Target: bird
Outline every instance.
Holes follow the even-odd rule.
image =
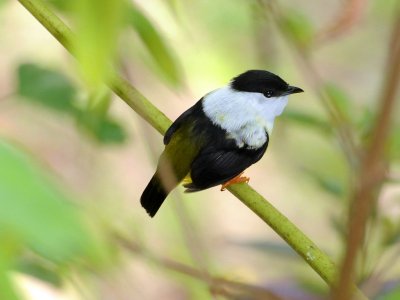
[[[227,85],[210,92],[203,97],[178,117],[167,130],[163,140],[165,148],[159,159],[156,171],[141,195],[140,202],[150,217],[154,217],[170,192],[183,181],[183,185],[188,193],[195,192],[222,185],[221,191],[232,184],[250,181],[248,177],[242,176],[244,170],[260,160],[266,151],[274,124],[275,117],[281,115],[288,102],[288,95],[303,92],[301,88],[290,85],[277,75],[265,70],[249,70],[233,78]]]

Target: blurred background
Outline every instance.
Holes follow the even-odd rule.
[[[186,196],[180,187],[169,197],[154,219],[149,218],[139,203],[140,195],[154,172],[158,156],[163,149],[162,137],[102,83],[110,73],[112,61],[121,74],[151,102],[173,120],[205,94],[229,82],[231,78],[249,69],[266,69],[281,76],[287,82],[304,89],[305,93],[292,96],[286,110],[276,122],[267,153],[261,161],[246,171],[250,184],[302,230],[339,265],[346,248],[346,226],[361,155],[373,132],[391,66],[398,61],[394,59],[400,15],[399,0],[300,1],[226,0],[77,1],[45,0],[45,4],[76,33],[71,44],[76,60],[18,1],[0,0],[0,299],[303,299],[326,299],[329,292],[327,285],[278,235],[228,191],[222,192],[217,188]],[[357,281],[371,299],[400,299],[400,247],[400,133],[399,104],[391,108],[394,117],[385,143],[384,161],[387,168],[374,202],[361,255],[357,261]]]

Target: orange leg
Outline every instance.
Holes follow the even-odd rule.
[[[248,183],[250,179],[249,177],[241,176],[243,173],[243,172],[241,173],[235,177],[224,183],[221,187],[221,191],[224,191],[228,186],[239,183]]]

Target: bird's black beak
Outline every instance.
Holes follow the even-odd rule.
[[[286,92],[287,95],[298,93],[304,92],[304,90],[298,87],[292,86],[289,85]]]

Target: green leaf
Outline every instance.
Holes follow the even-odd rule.
[[[393,220],[387,216],[383,216],[381,220],[381,225],[382,229],[381,230],[381,234],[382,244],[386,246],[390,246],[395,244],[396,243],[400,240],[400,223]]]
[[[26,245],[36,252],[49,259],[60,262],[67,261],[77,256],[86,254],[89,247],[90,236],[83,225],[75,208],[51,181],[45,177],[34,162],[25,154],[15,147],[4,141],[0,140],[0,224],[1,232],[7,232],[19,240],[21,244]]]
[[[80,65],[83,76],[89,87],[95,89],[102,84],[103,81],[108,78],[115,55],[118,38],[122,23],[125,2],[121,0],[74,0],[75,10],[77,19],[76,36],[74,43],[75,52]]]
[[[89,100],[89,104],[87,110],[82,112],[77,116],[79,124],[94,138],[101,143],[106,144],[110,144],[123,143],[126,139],[126,133],[122,125],[109,117],[107,115],[111,102],[111,92],[106,88],[100,88],[90,95]]]
[[[21,272],[36,278],[40,280],[48,283],[56,287],[60,287],[62,283],[61,276],[53,269],[55,268],[51,268],[46,264],[40,260],[36,260],[30,259],[31,260],[23,259],[18,261],[14,269],[19,272]]]
[[[99,140],[100,141],[104,143],[123,143],[126,139],[126,134],[124,130],[121,126],[121,125],[110,119],[102,119],[100,123],[99,124],[98,129],[99,130],[95,131],[96,135]]]
[[[288,8],[285,10],[285,14],[282,16],[281,23],[282,28],[289,36],[289,37],[301,47],[305,49],[310,48],[312,45],[313,40],[315,31],[311,22],[309,18],[304,14],[301,11]]]
[[[18,70],[18,93],[26,99],[40,104],[52,109],[62,112],[67,112],[77,119],[79,124],[83,124],[83,126],[89,134],[97,140],[103,143],[123,143],[126,139],[126,133],[122,126],[115,121],[110,119],[107,115],[111,100],[111,95],[108,89],[102,88],[95,89],[89,98],[89,101],[87,110],[78,107],[74,102],[77,92],[71,82],[62,74],[56,71],[42,68],[33,64],[22,64]]]
[[[330,223],[340,237],[341,238],[345,239],[347,232],[346,222],[344,220],[342,216],[338,216],[332,215],[329,219]]]
[[[371,136],[371,131],[372,133],[374,123],[376,118],[376,114],[371,110],[367,108],[363,108],[360,114],[360,115],[356,121],[356,124],[357,128],[360,132],[360,136],[364,139],[366,139]]]
[[[106,87],[102,87],[102,88],[97,89],[90,94],[89,99],[88,107],[87,111],[100,117],[105,117],[107,114],[111,104],[111,97],[112,95],[110,90]]]
[[[345,194],[345,189],[342,182],[340,181],[336,178],[328,175],[322,174],[319,172],[312,170],[305,170],[305,171],[319,186],[321,188],[325,191],[335,196],[340,197],[344,196]]]
[[[336,107],[342,114],[346,119],[351,119],[352,113],[353,113],[352,108],[352,102],[349,96],[346,92],[346,91],[341,88],[335,84],[331,83],[327,83],[324,87],[326,92],[328,96]]]
[[[127,136],[125,131],[122,125],[111,119],[107,117],[103,117],[89,112],[83,112],[78,119],[79,125],[88,133],[99,142],[106,144],[118,144],[122,143],[126,140]]]
[[[175,86],[179,86],[183,82],[180,67],[170,48],[168,46],[156,28],[144,13],[137,7],[132,4],[129,9],[128,16],[128,23],[132,26],[155,61],[161,73],[169,83]]]
[[[312,127],[312,128],[324,131],[326,133],[332,133],[332,126],[327,121],[312,114],[304,112],[291,109],[287,110],[286,110],[282,117],[294,122],[295,122],[301,125]]]
[[[70,81],[62,74],[56,71],[43,68],[33,64],[21,64],[18,69],[18,93],[27,99],[41,104],[50,108],[62,111],[74,111],[74,105],[73,101],[76,94],[76,90]]]

